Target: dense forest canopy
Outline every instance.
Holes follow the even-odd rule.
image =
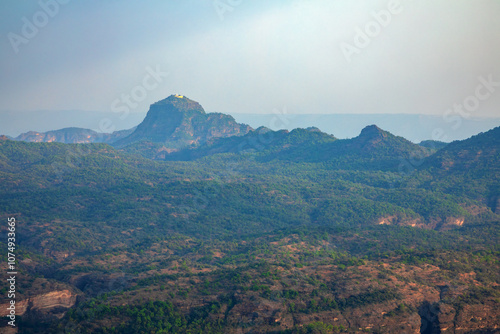
[[[341,141],[314,128],[289,131],[251,130],[243,135],[211,139],[199,145],[176,150],[164,156],[151,155],[159,146],[145,141],[118,148],[103,143],[77,144],[17,142],[6,138],[0,141],[0,202],[5,216],[15,216],[18,222],[18,261],[23,273],[19,283],[18,300],[33,298],[49,291],[66,291],[79,297],[66,308],[44,312],[31,308],[21,317],[20,326],[25,333],[85,332],[126,333],[230,332],[234,330],[291,333],[321,333],[354,332],[359,328],[384,333],[442,327],[447,313],[455,323],[470,328],[492,328],[498,319],[500,170],[499,152],[500,128],[439,148],[414,144],[371,125],[355,138]],[[474,322],[464,316],[484,312],[490,314]]]

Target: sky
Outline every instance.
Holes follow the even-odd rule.
[[[201,103],[207,112],[272,114],[281,109],[291,114],[421,114],[441,116],[445,118],[500,117],[500,0],[415,1],[295,0],[164,0],[150,1],[128,0],[48,0],[32,1],[4,0],[0,3],[0,36],[0,112],[79,110],[122,113],[145,113],[151,104],[177,92]]]

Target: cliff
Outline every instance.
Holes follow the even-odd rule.
[[[200,145],[210,139],[244,135],[252,129],[247,125],[237,123],[232,116],[219,113],[205,113],[203,108],[199,103],[184,96],[176,95],[172,95],[167,98],[151,105],[146,117],[141,124],[139,124],[134,132],[128,136],[116,142],[114,146],[123,147],[134,143],[143,142],[162,143],[160,149],[171,150],[177,150],[186,147]]]
[[[16,301],[16,316],[21,316],[30,311],[49,312],[57,308],[64,308],[66,309],[72,307],[76,301],[77,295],[68,290],[62,290],[58,291],[54,291],[30,297],[27,299]],[[0,305],[0,316],[5,317],[8,313],[7,307],[9,306],[8,302]]]

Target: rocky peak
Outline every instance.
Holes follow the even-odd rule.
[[[358,138],[371,139],[382,138],[386,138],[387,136],[387,132],[386,132],[375,125],[371,125],[367,126],[363,129],[362,130]]]
[[[202,106],[197,102],[190,99],[185,96],[177,94],[173,94],[166,98],[155,103],[151,105],[150,111],[160,109],[167,110],[171,110],[175,109],[178,111],[185,112],[192,111],[199,112],[204,114],[205,112]]]
[[[217,113],[205,113],[203,108],[199,103],[179,94],[174,94],[151,105],[146,117],[131,135],[113,144],[119,147],[142,141],[147,141],[155,143],[162,143],[166,149],[175,150],[190,146],[196,146],[201,144],[212,138],[227,137],[237,135],[242,136],[252,129],[249,126],[237,123],[234,118],[228,115]]]
[[[375,147],[394,141],[389,139],[394,137],[389,133],[381,129],[375,125],[369,125],[362,129],[361,134],[357,137],[352,139],[352,143],[355,147],[362,148],[366,149]]]
[[[306,128],[307,131],[312,132],[320,132],[322,131],[318,128],[314,126],[313,126]]]

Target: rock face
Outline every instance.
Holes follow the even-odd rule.
[[[49,310],[58,307],[68,308],[74,305],[76,301],[76,295],[67,290],[62,291],[55,291],[42,295],[30,299],[31,304],[29,305],[31,309],[40,310],[38,311]]]
[[[491,210],[496,213],[500,213],[500,196],[494,196],[489,199],[489,201]]]
[[[430,303],[424,301],[419,310],[419,314],[421,318],[421,322],[420,333],[428,334],[441,333],[497,333],[499,329],[499,320],[500,308],[497,302],[493,300],[488,300],[481,304],[475,304],[465,305],[457,310],[452,305],[441,302]]]
[[[147,141],[155,143],[162,143],[166,149],[175,150],[190,146],[195,146],[203,143],[212,138],[218,138],[244,135],[253,129],[247,125],[237,123],[232,116],[219,113],[211,113],[207,114],[199,103],[181,95],[172,95],[167,98],[151,105],[147,115],[143,122],[139,124],[134,132],[125,138],[116,142],[115,146],[123,147],[130,144],[142,141]]]
[[[76,301],[77,295],[68,290],[63,290],[59,291],[53,291],[45,294],[37,295],[21,301],[16,301],[16,315],[20,316],[30,311],[47,312],[60,308],[66,309],[72,307]],[[7,308],[9,304],[2,304],[0,307],[0,316],[3,317],[8,314]]]

